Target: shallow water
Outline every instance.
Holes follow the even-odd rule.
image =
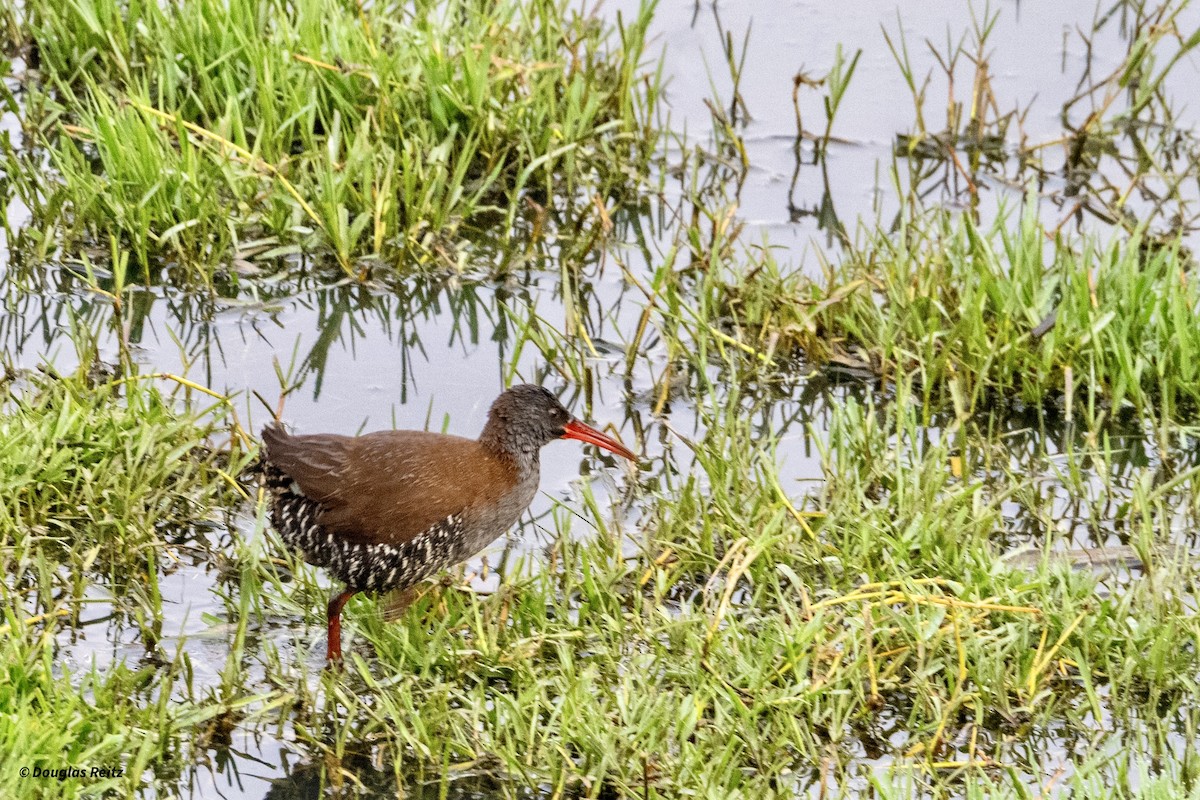
[[[620,500],[636,481],[652,485],[660,469],[683,469],[686,448],[663,448],[662,425],[646,396],[665,367],[666,351],[651,342],[629,371],[622,355],[643,307],[642,297],[611,264],[617,258],[638,276],[649,274],[669,235],[645,250],[614,244],[607,266],[584,269],[586,306],[566,307],[556,263],[499,281],[477,278],[412,278],[392,286],[321,286],[309,281],[251,287],[234,298],[197,299],[168,288],[145,291],[134,306],[130,340],[146,370],[180,373],[234,398],[244,427],[255,431],[270,417],[254,393],[274,405],[281,391],[276,366],[300,385],[287,397],[282,418],[301,432],[353,432],[390,427],[427,427],[471,436],[480,429],[491,399],[509,383],[532,380],[560,392],[569,407],[641,446],[650,466],[636,478],[572,444],[553,444],[543,454],[543,490],[530,515],[540,519],[559,501],[574,503],[573,482],[588,473],[599,497]],[[733,93],[720,42],[727,31],[739,52],[750,31],[739,89],[750,118],[742,130],[750,163],[737,210],[750,227],[743,240],[769,242],[782,262],[814,267],[818,251],[835,260],[841,247],[829,234],[833,216],[851,232],[890,218],[897,208],[888,177],[897,135],[912,130],[913,103],[883,36],[904,34],[919,80],[930,74],[925,112],[934,132],[943,124],[947,83],[924,40],[943,52],[972,28],[972,10],[960,2],[854,4],[762,0],[725,4],[664,0],[658,6],[655,46],[663,46],[673,127],[703,141],[710,124],[710,79],[728,109]],[[1121,61],[1126,47],[1119,24],[1106,25],[1087,51],[1074,28],[1089,28],[1098,11],[1091,2],[1040,4],[1004,2],[987,45],[993,88],[1000,111],[1029,107],[1021,128],[1027,141],[1050,141],[1062,135],[1061,107],[1095,76],[1107,75]],[[170,790],[192,797],[299,798],[322,796],[322,770],[273,729],[242,726]],[[0,349],[25,368],[46,362],[67,371],[75,358],[63,333],[70,312],[101,330],[109,310],[67,277],[39,296],[7,288],[10,307],[0,315]],[[214,568],[202,558],[163,577],[164,648],[186,647],[200,684],[216,685],[227,650]],[[814,441],[828,426],[830,406],[864,388],[819,378],[794,381],[764,401],[761,425],[777,432],[784,484],[798,495],[823,474]],[[1004,440],[1016,468],[1033,465],[1070,547],[1119,545],[1121,539],[1066,489],[1053,468],[1073,434],[1017,420]],[[847,54],[864,51],[834,126],[826,170],[812,163],[813,142],[797,143],[791,88],[798,69],[823,74],[840,43]],[[63,636],[62,657],[70,666],[138,659],[145,654],[134,629],[105,621],[104,597],[84,617],[101,620]],[[1086,479],[1098,499],[1127,496],[1134,468],[1160,465],[1164,459],[1148,431],[1123,429],[1114,461]],[[597,350],[587,358],[587,380],[561,375],[552,352],[519,338],[520,325],[536,317],[549,332],[582,324]],[[429,797],[471,798],[540,795],[469,773],[427,788]],[[865,769],[884,769],[905,743],[902,720],[891,725],[883,714],[874,737],[862,740]],[[1043,522],[1014,501],[1006,506],[1005,545],[1015,549],[1040,543]],[[303,622],[255,633],[282,648],[309,646],[308,661],[318,664],[322,631],[305,630]],[[359,796],[393,796],[396,780],[388,766],[366,762],[351,767],[362,782]],[[1005,198],[1020,199],[1006,183],[1018,168],[1002,162],[980,195],[984,216]],[[670,403],[664,420],[675,430],[691,435],[702,425],[686,396]],[[947,170],[928,180],[935,203],[962,204],[965,192]],[[1041,207],[1048,220],[1064,216],[1063,179],[1049,174]],[[1048,772],[1069,762],[1070,732],[1047,732]],[[538,523],[527,523],[509,537],[517,549],[535,554],[544,542]],[[1194,57],[1175,70],[1167,88],[1179,96],[1200,69]],[[807,130],[824,128],[818,93],[800,96]],[[970,66],[960,62],[956,90],[960,100],[969,93]],[[1045,168],[1051,174],[1062,165],[1062,148],[1047,148]],[[230,536],[254,536],[253,519],[243,516]],[[1195,534],[1180,517],[1180,544],[1195,550]],[[1195,130],[1197,108],[1182,109],[1179,126]],[[1200,27],[1200,9],[1192,7],[1182,29]],[[629,12],[634,2],[605,4],[604,13]],[[797,795],[818,794],[813,782],[800,780]],[[115,361],[116,343],[110,338],[101,351]],[[9,208],[10,224],[21,223],[23,209]],[[581,339],[568,337],[559,346],[582,348]],[[1103,223],[1086,217],[1084,227],[1097,230]],[[11,114],[0,125],[15,133]]]

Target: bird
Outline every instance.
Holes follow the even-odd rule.
[[[270,499],[272,523],[285,544],[301,553],[308,563],[323,568],[346,585],[327,602],[327,662],[341,662],[341,610],[355,593],[408,590],[438,572],[473,556],[514,525],[532,502],[540,481],[540,448],[556,439],[572,439],[595,445],[636,463],[639,457],[621,443],[575,418],[548,389],[532,384],[522,384],[506,390],[493,401],[478,439],[413,430],[384,430],[357,436],[330,434],[293,435],[277,421],[263,429],[261,465]]]

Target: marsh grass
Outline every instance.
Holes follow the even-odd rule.
[[[5,529],[10,567],[20,576],[37,554],[55,563],[72,563],[78,573],[94,568],[109,578],[131,578],[147,571],[146,556],[166,538],[186,529],[197,516],[196,511],[226,498],[229,454],[208,449],[205,438],[214,430],[204,424],[215,409],[205,408],[179,416],[170,395],[164,393],[153,378],[89,376],[86,370],[75,375],[49,377],[31,376],[8,389],[2,421],[5,505],[0,523]]]
[[[613,26],[557,0],[482,6],[470,3],[359,6],[334,0],[209,2],[166,5],[89,0],[80,3],[29,3],[23,19],[27,45],[38,50],[41,82],[28,84],[27,147],[8,151],[6,176],[26,205],[39,210],[38,243],[50,238],[68,249],[118,233],[149,281],[161,258],[179,263],[190,282],[211,283],[243,241],[274,241],[271,255],[301,247],[325,253],[349,275],[362,275],[369,255],[396,269],[437,260],[453,265],[464,222],[488,229],[498,219],[509,236],[529,196],[567,220],[590,213],[593,198],[634,197],[647,175],[647,162],[657,145],[654,118],[660,79],[644,61],[645,33],[653,2]]]
[[[927,207],[909,184],[896,223],[871,229],[816,278],[778,262],[769,243],[747,243],[733,196],[746,177],[739,98],[714,120],[714,152],[681,144],[676,207],[661,212],[662,230],[646,234],[636,211],[658,75],[640,75],[645,18],[614,29],[552,3],[501,4],[488,25],[477,3],[370,7],[313,0],[287,6],[249,0],[148,4],[29,2],[13,42],[37,43],[47,84],[27,89],[30,146],[8,149],[5,188],[33,212],[15,252],[33,263],[81,244],[69,286],[96,301],[72,330],[80,340],[110,328],[121,360],[116,370],[19,376],[0,415],[5,582],[0,659],[0,796],[177,794],[238,731],[282,742],[331,795],[452,794],[457,784],[485,775],[497,797],[593,797],[1178,797],[1196,793],[1200,691],[1195,551],[1200,502],[1194,431],[1176,425],[1195,411],[1196,298],[1188,252],[1156,219],[1113,235],[1071,234],[1040,219],[1032,199],[984,221],[985,206]],[[234,479],[249,457],[228,401],[178,377],[138,374],[131,355],[144,314],[131,287],[160,268],[183,283],[217,283],[231,251],[279,267],[301,250],[346,270],[345,285],[316,296],[319,342],[278,366],[281,394],[321,371],[338,336],[352,343],[367,319],[414,348],[413,314],[454,314],[452,344],[494,333],[512,346],[504,377],[533,349],[588,402],[607,365],[629,394],[629,420],[649,458],[605,496],[585,477],[534,526],[546,548],[510,558],[487,594],[453,570],[396,622],[385,622],[380,598],[358,597],[346,608],[347,667],[322,671],[326,579],[277,541],[258,487]],[[488,255],[502,271],[545,267],[551,224],[574,235],[562,244],[563,331],[545,321],[532,301],[475,303],[474,291],[395,288],[395,301],[357,284],[363,264],[397,265],[401,254],[481,270],[452,252],[469,227],[499,221],[526,240]],[[161,584],[182,541],[195,546],[220,604],[200,636],[224,641],[223,657],[198,664],[194,640],[168,645]],[[613,257],[644,307],[626,338],[597,342],[598,296],[587,278],[621,239],[633,240],[651,267],[637,275]],[[1004,115],[965,117],[951,104],[946,129],[903,158],[924,158],[959,176],[990,163],[979,148]],[[100,597],[135,635],[106,666],[71,663],[81,606]],[[13,770],[58,761],[125,766],[116,781],[28,782]],[[838,53],[819,156],[837,147],[830,128],[857,62]],[[1134,554],[1138,567],[1084,568],[1061,555],[1110,545]],[[818,473],[798,484],[781,465],[787,438],[802,438]],[[1169,42],[1171,16],[1140,14],[1135,42]],[[202,526],[233,507],[220,548],[204,547]],[[1155,91],[1131,70],[1137,114],[1155,114]],[[972,47],[983,54],[991,17],[984,15]],[[944,65],[970,62],[972,50],[954,46]],[[290,296],[263,284],[261,308]],[[991,110],[986,80],[971,95]],[[208,449],[231,430],[228,453]],[[725,36],[729,69],[742,62]],[[1117,130],[1102,114],[1089,130]]]
[[[752,282],[736,279],[727,286],[726,307],[758,342],[775,333],[785,346],[798,347],[814,364],[855,363],[886,382],[907,374],[919,381],[926,402],[968,414],[1000,404],[1014,411],[1023,405],[1057,404],[1091,416],[1119,414],[1131,407],[1146,416],[1185,420],[1200,410],[1196,314],[1200,307],[1200,294],[1183,248],[1142,235],[1108,241],[1060,236],[1049,242],[1033,211],[1028,208],[1000,214],[985,229],[965,216],[936,211],[905,223],[894,236],[881,234],[841,262],[825,266],[821,280],[786,273],[769,257],[763,258]]]
[[[1148,467],[1137,476],[1122,535],[1146,554],[1146,577],[1123,584],[1052,561],[1017,570],[1000,560],[1013,497],[1048,516],[1054,510],[977,429],[938,437],[922,426],[915,392],[908,386],[894,399],[837,405],[823,450],[823,479],[805,494],[782,485],[759,401],[716,389],[699,403],[712,412],[692,445],[694,465],[649,506],[636,532],[622,529],[581,502],[584,513],[554,516],[550,552],[540,564],[510,564],[501,587],[485,596],[455,589],[431,591],[397,623],[384,624],[367,600],[351,609],[350,620],[369,646],[354,648],[346,673],[321,680],[325,704],[307,709],[296,735],[322,757],[331,785],[354,780],[363,760],[393,764],[399,785],[428,782],[448,787],[459,773],[504,775],[510,788],[542,786],[548,795],[671,797],[685,790],[709,796],[789,796],[826,786],[831,796],[850,796],[860,781],[941,795],[1022,797],[1021,780],[1047,777],[1047,744],[1075,749],[1078,770],[1064,781],[1085,796],[1106,797],[1095,776],[1144,770],[1159,756],[1179,765],[1171,740],[1195,728],[1197,620],[1192,611],[1195,571],[1179,553],[1155,548],[1178,524],[1176,496],[1196,496],[1195,467],[1165,490]],[[1121,767],[1113,766],[1107,736],[1127,726],[1142,748]],[[891,768],[865,769],[860,764],[862,742],[881,741],[896,755]],[[954,457],[987,467],[958,476],[948,465]],[[1159,785],[1179,789],[1188,778],[1168,771]],[[1053,549],[1061,534],[1043,530],[1037,544]]]
[[[0,763],[0,794],[28,797],[55,786],[67,797],[86,789],[130,795],[144,785],[148,771],[166,770],[203,723],[220,713],[231,697],[216,694],[202,703],[190,684],[187,654],[163,647],[161,575],[176,569],[174,548],[197,537],[193,527],[235,496],[227,476],[245,460],[239,449],[219,453],[211,445],[226,413],[224,403],[182,412],[183,386],[154,377],[92,369],[85,338],[81,344],[84,367],[72,374],[9,373],[0,410],[0,470],[0,564],[3,568],[4,680],[0,681]],[[65,663],[56,658],[58,637],[91,615],[98,602],[136,633],[148,663],[117,663],[107,668]],[[124,769],[122,777],[22,778],[18,769],[78,767]]]
[[[883,34],[914,101],[913,130],[901,134],[888,177],[897,212],[836,238],[842,252],[821,252],[818,271],[779,263],[769,248],[748,246],[714,224],[723,249],[690,247],[693,256],[714,262],[701,286],[721,311],[721,328],[744,338],[744,346],[803,357],[812,365],[890,381],[913,376],[929,411],[950,408],[961,417],[986,409],[1058,408],[1070,419],[1081,413],[1094,422],[1131,411],[1152,419],[1189,420],[1200,410],[1196,386],[1198,293],[1190,238],[1196,229],[1195,197],[1187,188],[1200,147],[1193,132],[1173,126],[1178,113],[1165,89],[1171,69],[1200,44],[1200,36],[1179,28],[1179,7],[1136,3],[1124,8],[1128,49],[1118,69],[1092,80],[1062,107],[1063,137],[1032,143],[1021,128],[1026,110],[1002,111],[992,83],[988,52],[997,12],[975,14],[971,32],[942,46],[924,42],[937,67],[922,76],[904,36]],[[928,110],[932,86],[945,85],[945,129],[938,131]],[[1080,35],[1088,46],[1115,18],[1106,14]],[[692,187],[693,203],[720,206]],[[830,76],[842,68],[840,50]]]

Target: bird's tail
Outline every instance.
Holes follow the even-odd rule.
[[[256,462],[246,469],[246,473],[252,472],[260,477],[267,489],[273,493],[289,489],[293,481],[288,475],[271,463],[271,451],[285,444],[291,437],[281,423],[277,420],[271,424],[264,427],[260,434],[263,444]]]

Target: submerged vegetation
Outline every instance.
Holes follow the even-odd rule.
[[[1200,771],[1200,625],[1194,557],[1200,513],[1198,294],[1193,263],[1197,140],[1170,104],[1170,78],[1200,41],[1173,4],[1117,3],[1093,22],[1086,48],[1120,19],[1126,51],[1118,69],[1081,82],[1056,143],[1028,141],[1022,112],[1000,113],[987,62],[997,15],[984,10],[969,35],[933,53],[940,80],[919,77],[915,48],[889,31],[883,37],[914,100],[914,127],[895,133],[889,201],[855,229],[839,219],[828,183],[864,60],[840,46],[824,78],[803,70],[793,80],[796,169],[787,203],[793,221],[811,215],[830,238],[814,271],[749,232],[737,206],[751,183],[742,51],[720,30],[733,97],[712,104],[712,141],[668,135],[649,2],[628,19],[553,0],[518,3],[34,0],[0,12],[10,74],[0,194],[16,210],[6,222],[4,395],[0,410],[0,564],[4,564],[0,705],[0,796],[256,793],[293,790],[330,796],[663,797],[1176,797],[1196,795]],[[337,354],[384,330],[390,370],[425,351],[415,320],[446,320],[452,349],[496,341],[501,375],[578,385],[577,410],[619,397],[646,461],[608,485],[588,473],[522,527],[524,546],[498,546],[430,587],[400,620],[387,621],[387,598],[356,597],[347,607],[347,668],[322,670],[325,581],[276,541],[258,487],[241,472],[255,457],[241,409],[313,403]],[[279,401],[247,386],[201,386],[229,376],[204,353],[267,338],[297,308],[319,327],[307,352],[270,352]],[[27,370],[36,343],[69,346],[79,367]],[[166,343],[209,378],[145,369]],[[120,767],[121,775],[25,778],[33,767]],[[814,211],[793,203],[800,174],[820,174],[824,195]],[[933,127],[931,85],[949,90],[944,130]],[[14,321],[39,305],[43,328]],[[422,408],[395,421],[417,428]]]

